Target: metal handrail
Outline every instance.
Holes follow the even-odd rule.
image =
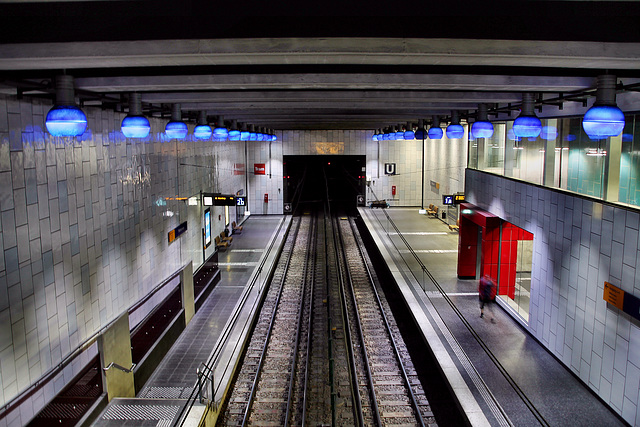
[[[120,370],[123,372],[128,373],[132,373],[137,364],[133,362],[131,368],[128,369],[114,362],[112,362],[106,367],[101,368],[106,372],[109,371],[112,367]]]

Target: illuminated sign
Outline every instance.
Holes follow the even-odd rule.
[[[203,195],[203,205],[206,206],[213,206],[213,196],[209,196],[205,195],[204,197]]]
[[[384,168],[385,166],[385,174],[388,175],[396,175],[396,164],[394,163],[385,163]]]
[[[214,195],[213,202],[214,206],[234,206],[236,203],[235,196],[233,195]]]
[[[455,204],[459,204],[465,202],[465,195],[463,194],[455,194],[454,197],[454,202]]]
[[[245,206],[246,204],[246,197],[242,196],[236,196],[236,206]]]
[[[454,196],[452,195],[444,195],[442,196],[443,198],[443,205],[453,205],[454,203]]]

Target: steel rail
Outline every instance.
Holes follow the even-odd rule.
[[[372,285],[372,289],[389,337],[398,364],[401,370],[403,379],[407,388],[412,405],[416,413],[417,420],[420,426],[424,427],[424,423],[417,400],[414,393],[403,363],[395,340],[393,336],[392,330],[382,304],[378,291],[377,291],[371,270],[367,261],[368,256],[363,253],[362,246],[362,241],[354,229],[353,219],[349,218],[349,222],[351,229],[358,244],[356,245],[361,256],[369,280]]]
[[[286,279],[289,266],[294,250],[295,243],[288,255],[285,266],[283,275],[279,286],[278,295],[270,321],[268,330],[258,366],[246,407],[243,416],[242,426],[246,426],[248,422],[251,409],[260,377],[260,375],[264,362],[269,342],[276,316],[278,307]],[[295,232],[294,241],[297,240],[298,232],[302,221],[298,221]]]
[[[301,330],[303,323],[303,311],[304,307],[306,290],[309,285],[308,281],[310,259],[315,252],[313,243],[315,234],[315,218],[313,218],[309,230],[309,238],[307,242],[307,254],[305,258],[305,263],[303,268],[302,279],[303,281],[298,312],[299,313],[298,322],[295,340],[295,348],[293,352],[293,357],[291,363],[289,385],[285,417],[285,427],[289,427],[289,420],[291,408],[291,402],[293,397],[295,374],[295,368],[297,363],[300,341]],[[308,361],[309,349],[307,346],[307,363]],[[310,336],[310,331],[307,331],[308,336]],[[313,295],[313,288],[310,289]]]
[[[374,387],[373,376],[371,369],[362,327],[360,320],[359,310],[355,295],[355,291],[353,285],[353,281],[347,260],[344,242],[339,224],[335,224],[337,237],[340,241],[341,255],[344,266],[343,272],[347,279],[346,284],[350,290],[351,300],[355,311],[354,316],[355,324],[364,361],[364,369],[366,373],[374,420],[377,426],[382,426],[379,408],[377,403],[377,399]],[[346,293],[346,289],[342,288],[343,298],[347,298]],[[335,220],[340,221],[337,217]]]

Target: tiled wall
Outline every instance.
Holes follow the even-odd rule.
[[[385,199],[393,206],[417,206],[421,205],[422,151],[422,141],[371,141],[372,131],[356,130],[343,131],[337,130],[328,131],[289,131],[279,132],[277,141],[271,143],[271,156],[269,156],[269,143],[263,142],[249,143],[249,156],[248,167],[252,170],[254,163],[266,163],[267,176],[254,175],[249,170],[251,213],[282,213],[282,155],[365,155],[367,163],[367,176],[371,178],[371,186],[366,196],[368,201],[375,199]],[[431,203],[441,205],[442,201],[442,194],[450,194],[464,190],[464,169],[466,165],[466,139],[450,140],[445,137],[441,140],[425,140],[425,176],[424,197],[426,206]],[[385,163],[396,163],[396,175],[385,175]],[[262,202],[264,193],[278,197],[267,205]],[[392,186],[396,186],[396,196],[392,196]],[[439,185],[432,186],[431,181]]]
[[[637,267],[639,263],[640,214],[637,210],[603,204],[601,202],[468,169],[466,173],[466,196],[468,201],[532,233],[534,237],[529,331],[631,425],[640,425],[640,322],[612,307],[603,300],[604,280],[640,298],[640,271]]]
[[[0,406],[33,383],[81,343],[128,308],[181,266],[193,258],[195,270],[202,261],[201,206],[190,206],[177,198],[199,195],[200,191],[217,191],[231,193],[244,188],[245,176],[227,173],[229,159],[243,158],[244,147],[235,143],[165,140],[163,133],[166,120],[151,119],[152,131],[146,140],[126,140],[119,131],[122,114],[96,108],[85,108],[89,123],[86,134],[77,139],[52,138],[44,130],[44,118],[51,105],[43,101],[0,96],[0,262]],[[18,424],[24,423],[61,389],[77,370],[68,368],[61,377],[33,398],[18,419],[14,413],[11,419]],[[172,244],[168,243],[167,233],[186,219],[189,231]],[[222,231],[222,224],[214,221],[214,235]],[[224,211],[217,207],[213,211],[215,218]]]

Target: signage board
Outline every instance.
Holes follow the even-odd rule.
[[[465,196],[462,192],[462,194],[455,194],[454,197],[454,204],[458,204],[466,202],[465,201]]]
[[[213,200],[214,206],[235,206],[236,204],[236,200],[234,195],[229,195],[215,194]]]
[[[236,206],[246,206],[246,197],[244,196],[237,196],[235,197],[236,201]]]
[[[266,167],[264,163],[255,163],[254,166],[254,174],[257,175],[265,175],[266,169]]]
[[[171,243],[177,238],[181,235],[185,233],[187,230],[187,223],[186,221],[182,223],[179,226],[172,230],[168,233],[168,242]]]
[[[634,295],[626,292],[619,288],[605,281],[604,284],[604,288],[603,299],[615,307],[627,314],[639,320],[640,320],[640,299]]]
[[[384,168],[386,176],[387,175],[396,175],[396,163],[385,163]]]
[[[453,205],[454,203],[454,196],[452,195],[443,195],[442,198],[443,201],[442,202],[443,205]]]

